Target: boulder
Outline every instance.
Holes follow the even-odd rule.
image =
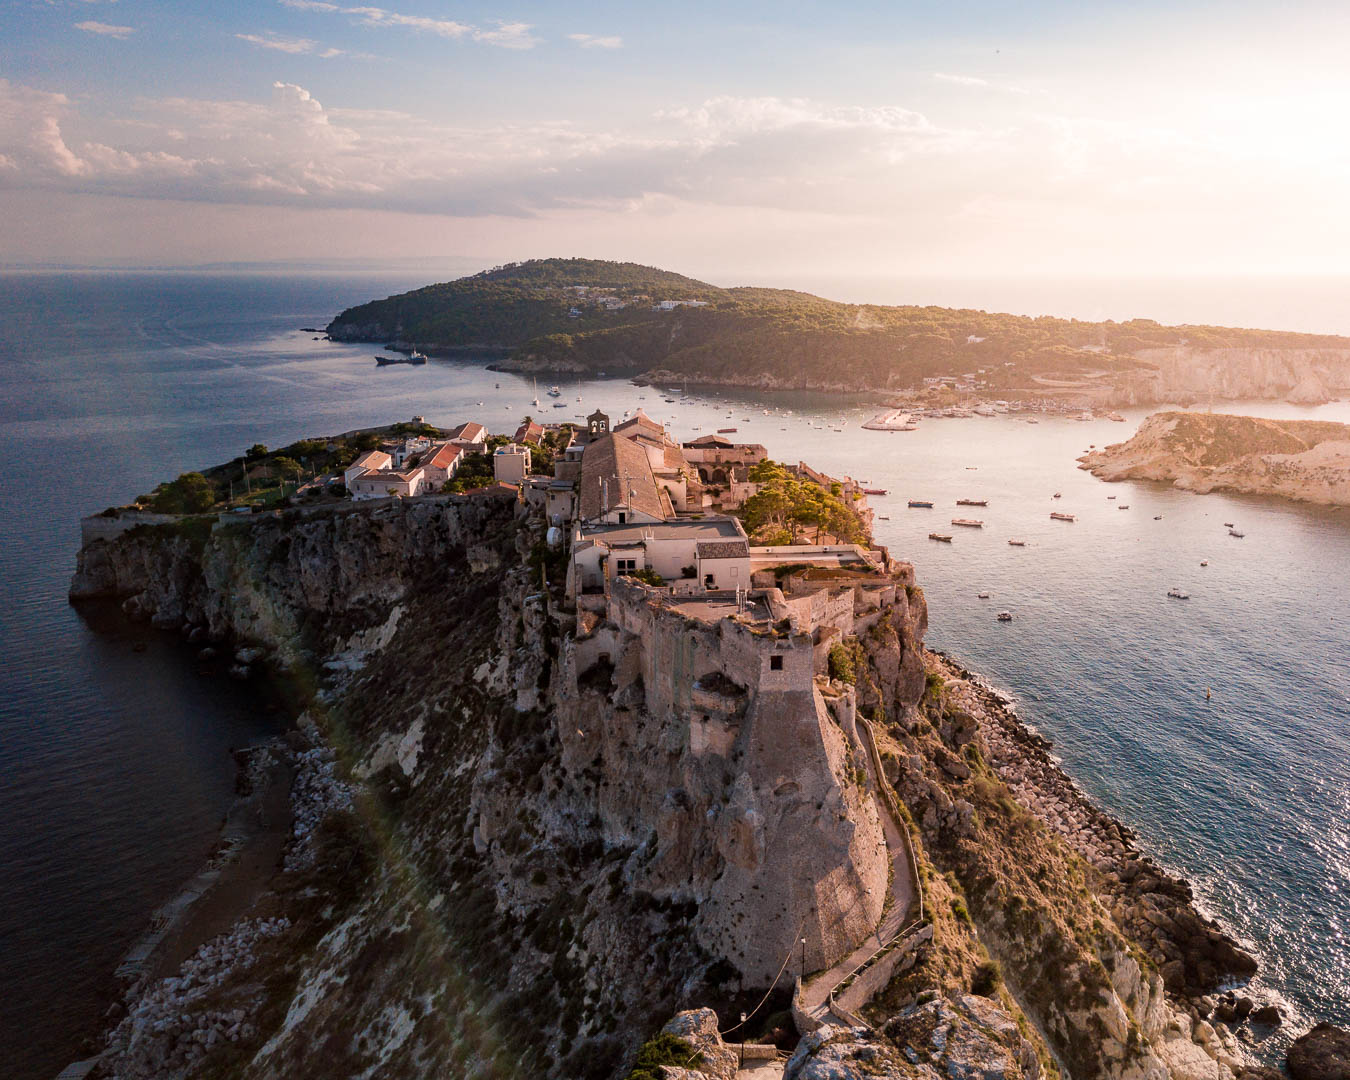
[[[1287,1053],[1287,1067],[1294,1080],[1350,1080],[1350,1033],[1326,1022],[1319,1024],[1293,1042]]]
[[[699,1008],[678,1013],[662,1028],[663,1032],[671,1034],[687,1042],[702,1055],[702,1063],[697,1072],[691,1075],[706,1077],[710,1080],[733,1080],[738,1067],[738,1054],[723,1042],[718,1031],[717,1014],[711,1008]]]
[[[1268,1004],[1253,1010],[1249,1017],[1249,1022],[1254,1025],[1270,1027],[1276,1027],[1281,1024],[1282,1018],[1279,1008],[1273,1004]]]

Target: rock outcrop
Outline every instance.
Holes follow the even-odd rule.
[[[1350,1080],[1350,1033],[1329,1023],[1320,1023],[1293,1042],[1287,1053],[1287,1065],[1293,1080]]]
[[[1146,404],[1156,402],[1190,402],[1211,399],[1283,399],[1308,405],[1330,401],[1338,392],[1350,388],[1350,348],[1204,348],[1188,345],[1141,349],[1134,356],[1152,367],[1151,371],[1132,371],[1122,377],[1110,404],[1118,405]]]
[[[1166,412],[1148,417],[1129,441],[1084,454],[1079,465],[1103,480],[1139,479],[1169,481],[1178,487],[1200,493],[1221,490],[1282,497],[1325,504],[1350,505],[1350,425],[1311,421],[1281,421],[1217,414]]]

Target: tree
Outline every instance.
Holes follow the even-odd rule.
[[[284,456],[278,456],[272,459],[272,465],[282,477],[289,475],[294,476],[298,481],[302,472],[301,466],[294,459]]]
[[[261,443],[255,443],[246,451],[245,458],[250,461],[265,457],[268,453],[268,449],[266,445]]]
[[[187,514],[202,513],[210,509],[216,502],[216,492],[209,480],[199,472],[189,472],[168,483],[159,486],[152,498],[152,508],[158,512],[174,514]]]

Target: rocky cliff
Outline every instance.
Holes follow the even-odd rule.
[[[1080,467],[1107,481],[1141,479],[1169,481],[1184,489],[1202,493],[1218,490],[1275,496],[1333,505],[1350,505],[1350,425],[1326,422],[1272,420],[1219,414],[1164,412],[1148,417],[1131,439],[1081,456]]]
[[[1187,345],[1140,349],[1134,355],[1155,370],[1130,372],[1121,376],[1109,404],[1128,405],[1161,402],[1190,402],[1211,399],[1282,399],[1301,404],[1322,404],[1350,389],[1350,348],[1248,347],[1204,348]]]
[[[648,603],[644,585],[617,585],[605,618],[580,618],[560,597],[561,555],[542,542],[542,523],[515,501],[441,496],[224,522],[186,519],[92,541],[81,551],[71,596],[118,601],[128,614],[236,654],[240,669],[266,661],[295,675],[306,706],[292,741],[294,835],[268,893],[227,937],[204,947],[176,976],[131,986],[95,1076],[363,1076],[393,1080],[431,1075],[602,1077],[623,1075],[639,1046],[677,1008],[712,1005],[723,1022],[700,1022],[710,1058],[736,1011],[755,1003],[783,972],[816,971],[863,944],[882,913],[891,868],[868,764],[843,701],[869,719],[889,777],[909,814],[925,899],[925,932],[864,1009],[868,1024],[821,1029],[801,1043],[790,1076],[945,1075],[1033,1080],[1061,1068],[1077,1080],[1229,1080],[1239,1050],[1225,1031],[1200,1017],[1205,992],[1249,963],[1115,827],[1120,848],[1097,858],[1077,833],[1051,815],[1038,758],[1011,746],[994,708],[921,647],[927,607],[910,574],[840,647],[849,664],[826,702],[811,674],[819,644],[784,623],[767,630]]]

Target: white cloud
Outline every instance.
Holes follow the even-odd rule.
[[[453,40],[465,39],[510,49],[531,49],[538,41],[531,33],[532,25],[523,23],[500,23],[494,28],[477,27],[457,20],[399,13],[375,6],[344,6],[320,0],[278,0],[283,6],[297,10],[351,16],[362,25],[373,27],[400,27]]]
[[[313,39],[289,37],[266,30],[263,34],[235,33],[236,38],[254,45],[292,55],[314,55],[324,60],[346,55],[345,51],[337,48],[323,47]]]
[[[88,20],[74,24],[76,28],[89,33],[124,40],[135,32],[135,27],[109,24],[93,20]]]
[[[987,87],[991,85],[987,80],[971,76],[950,74],[939,72],[933,76],[936,80],[964,86],[977,87]]]
[[[621,36],[598,36],[585,33],[573,33],[567,35],[568,39],[573,41],[584,48],[618,49],[623,47],[623,42]]]

